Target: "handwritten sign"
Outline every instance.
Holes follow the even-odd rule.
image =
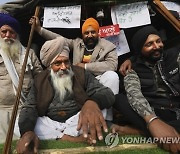
[[[147,6],[147,2],[136,2],[138,3],[134,3],[122,5],[117,5],[111,8],[111,15],[113,23],[114,24],[120,24],[118,25],[122,28],[127,28],[139,26],[146,25],[151,23],[149,12]]]
[[[0,5],[3,4],[14,1],[17,1],[15,0],[1,0],[0,3]]]
[[[179,4],[175,2],[161,1],[165,7],[169,10],[172,10],[177,11],[180,15],[180,4]]]
[[[110,41],[111,42],[116,45],[116,47],[117,55],[119,56],[124,54],[130,52],[129,46],[124,32],[122,29],[118,35],[117,35],[105,37],[105,39]]]
[[[105,37],[109,36],[118,35],[120,32],[119,26],[117,23],[116,25],[104,26],[99,28],[99,36],[101,37]]]
[[[77,5],[75,6],[57,7],[45,7],[44,12],[44,16],[43,27],[50,28],[80,28],[80,23],[81,9],[81,5]]]

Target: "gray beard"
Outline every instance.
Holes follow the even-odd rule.
[[[5,54],[7,54],[7,56],[12,57],[10,58],[14,59],[18,58],[19,52],[21,49],[21,44],[19,40],[20,39],[17,39],[13,40],[13,43],[9,41],[5,41],[6,38],[1,38],[0,36],[0,47]]]
[[[55,89],[59,94],[60,98],[60,102],[63,102],[67,93],[71,94],[73,93],[72,86],[73,85],[72,78],[73,74],[74,74],[72,70],[70,69],[68,74],[64,75],[66,76],[60,77],[58,74],[58,72],[54,72],[51,68],[51,72],[52,82]]]

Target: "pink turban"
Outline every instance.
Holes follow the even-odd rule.
[[[45,67],[49,67],[52,62],[59,56],[64,56],[69,58],[69,51],[70,51],[67,43],[65,39],[66,38],[60,37],[56,37],[58,38],[48,41],[46,41],[43,45],[40,52],[40,58],[42,63]]]

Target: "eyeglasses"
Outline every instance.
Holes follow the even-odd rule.
[[[63,65],[67,65],[65,66],[70,65],[70,61],[67,59],[68,60],[64,60],[60,61],[61,60],[53,62],[52,65],[58,66],[56,67],[62,66],[63,62],[65,64]]]

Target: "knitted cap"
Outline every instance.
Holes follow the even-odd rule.
[[[64,56],[69,58],[69,50],[70,52],[68,45],[66,41],[63,37],[56,37],[58,38],[48,41],[46,41],[43,45],[40,52],[40,58],[42,63],[45,67],[49,67],[52,62],[59,56]]]
[[[5,25],[7,25],[11,27],[15,32],[16,30],[16,33],[20,34],[20,28],[21,30],[19,22],[14,18],[8,14],[6,13],[0,13],[0,28]]]
[[[141,52],[142,48],[143,48],[144,44],[145,43],[147,39],[150,34],[155,34],[159,36],[159,32],[152,26],[146,26],[142,28],[135,33],[133,37],[131,42],[132,44],[133,49],[136,53]]]
[[[89,18],[87,19],[86,19],[82,26],[82,34],[87,30],[88,26],[92,26],[96,31],[97,33],[99,30],[99,23],[97,22],[98,21],[93,18]]]

